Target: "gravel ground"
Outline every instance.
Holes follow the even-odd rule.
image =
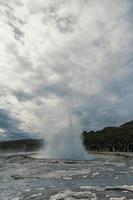
[[[53,160],[41,158],[36,158],[31,154],[29,155],[21,154],[19,155],[8,155],[0,157],[0,200],[73,200],[80,199],[84,200],[88,199],[93,200],[127,200],[133,200],[133,159],[124,157],[109,155],[96,155],[92,160],[88,161],[59,160]]]

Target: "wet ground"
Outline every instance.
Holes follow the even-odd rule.
[[[38,159],[34,158],[30,155],[10,155],[6,156],[0,157],[0,200],[73,200],[80,199],[84,200],[88,199],[93,200],[127,200],[133,200],[133,159],[129,158],[114,156],[100,156],[96,157],[92,160],[88,161],[76,161],[58,160]]]

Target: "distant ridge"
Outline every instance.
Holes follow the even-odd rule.
[[[36,151],[43,147],[44,143],[44,140],[42,139],[20,139],[16,140],[6,141],[0,142],[0,153],[7,152],[27,152]]]

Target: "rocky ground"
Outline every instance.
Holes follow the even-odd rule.
[[[93,159],[89,161],[80,161],[58,160],[50,160],[41,158],[37,158],[33,156],[33,154],[22,154],[18,155],[8,155],[0,157],[0,200],[73,200],[80,199],[84,200],[88,199],[93,200],[133,200],[133,159],[124,157],[112,156],[107,156],[99,155]]]

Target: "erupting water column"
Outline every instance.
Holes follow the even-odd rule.
[[[51,137],[47,139],[46,137],[46,145],[44,151],[39,154],[38,157],[41,157],[51,159],[58,159],[77,160],[88,160],[93,158],[85,151],[81,139],[80,125],[79,121],[76,117],[72,116],[71,110],[69,105],[67,105],[67,108],[63,106],[63,112],[65,109],[67,114],[66,119],[66,124],[64,127],[57,130],[56,133],[53,134],[53,132],[49,133],[49,134]],[[60,123],[62,123],[60,119]]]

